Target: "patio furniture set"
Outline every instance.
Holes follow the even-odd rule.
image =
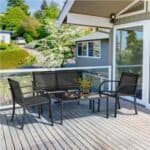
[[[33,75],[33,81],[32,85],[33,89],[33,96],[28,97],[24,97],[21,86],[20,86],[19,82],[9,78],[8,81],[10,86],[11,94],[12,92],[13,106],[12,116],[11,120],[13,120],[15,112],[15,104],[19,104],[23,109],[23,113],[22,122],[21,128],[23,129],[25,120],[26,111],[27,107],[32,106],[38,106],[39,119],[42,112],[43,112],[43,108],[42,105],[47,104],[49,105],[49,116],[51,120],[53,126],[52,103],[53,99],[57,100],[60,106],[60,120],[62,125],[63,123],[63,107],[64,103],[69,102],[77,102],[78,105],[81,99],[82,100],[88,100],[89,102],[89,107],[94,113],[95,111],[95,103],[96,99],[98,101],[97,110],[99,113],[102,97],[106,98],[106,116],[108,119],[109,115],[109,97],[114,97],[115,99],[115,105],[114,116],[117,117],[117,109],[120,109],[120,104],[119,100],[120,96],[130,96],[134,97],[134,104],[135,114],[137,114],[136,99],[136,90],[138,79],[138,75],[130,73],[127,73],[123,72],[121,76],[120,81],[104,81],[100,84],[98,93],[90,91],[89,93],[83,93],[83,92],[78,82],[79,76],[81,77],[81,73],[80,73],[76,71],[55,71],[51,72],[34,72]],[[116,90],[103,90],[103,88],[102,87],[107,83],[117,83],[116,88],[117,86]]]

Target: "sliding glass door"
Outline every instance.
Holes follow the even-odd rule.
[[[142,99],[142,84],[143,64],[143,26],[133,26],[135,27],[120,28],[116,30],[116,66],[116,79],[119,79],[122,72],[127,72],[136,73],[140,75],[140,77],[138,83],[137,94],[137,98]]]

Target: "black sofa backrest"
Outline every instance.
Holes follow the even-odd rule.
[[[42,72],[34,72],[33,75],[33,90],[48,90],[52,91],[57,89],[56,74],[55,72],[49,72],[46,71]]]
[[[78,79],[78,75],[77,71],[57,71],[56,73],[57,85],[57,89],[60,90],[77,89],[79,88]]]
[[[66,90],[79,89],[78,79],[78,75],[77,71],[54,71],[52,72],[48,71],[50,72],[44,71],[46,72],[34,72],[33,75],[33,88],[34,92],[36,90],[46,90],[53,91]]]

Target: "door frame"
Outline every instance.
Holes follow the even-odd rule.
[[[148,108],[150,108],[150,27],[150,20],[143,20],[145,21],[140,21],[129,23],[117,25],[114,26],[113,31],[113,57],[112,61],[113,69],[113,80],[117,79],[116,78],[116,33],[118,29],[128,28],[129,27],[142,26],[143,28],[143,58],[142,81],[142,99],[137,99],[137,103],[141,104]],[[129,100],[133,101],[130,99],[129,99]]]

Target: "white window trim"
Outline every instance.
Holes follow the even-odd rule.
[[[118,18],[118,19],[127,17],[135,15],[141,14],[146,12],[146,1],[144,1],[144,9],[142,10],[137,11],[124,14],[121,14],[125,12],[124,11],[116,17]],[[136,3],[135,2],[135,4],[136,4]],[[127,10],[128,10],[128,9],[127,8]]]
[[[77,57],[79,58],[83,58],[96,59],[101,59],[101,53],[102,53],[101,44],[101,40],[95,40],[100,42],[100,45],[99,52],[100,56],[99,57],[93,56],[88,56],[88,43],[91,41],[85,41],[86,44],[87,43],[86,56],[79,56],[78,51],[78,45],[79,43],[83,43],[85,42],[77,42],[77,47],[76,45],[77,51]]]

